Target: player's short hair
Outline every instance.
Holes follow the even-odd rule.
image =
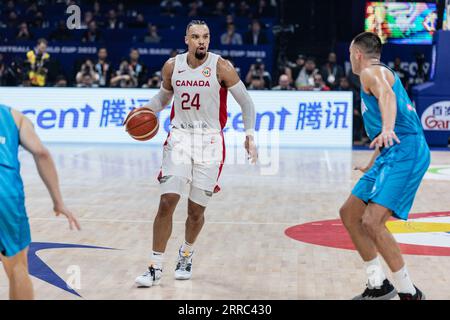
[[[365,54],[371,57],[374,57],[379,58],[381,55],[382,47],[382,43],[380,38],[375,33],[369,32],[365,32],[358,34],[353,40],[353,44],[358,46]]]
[[[194,20],[190,21],[186,28],[186,34],[187,34],[190,28],[191,27],[195,25],[204,25],[208,27],[207,23],[203,20]]]

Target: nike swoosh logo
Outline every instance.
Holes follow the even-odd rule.
[[[178,73],[182,73],[186,71],[187,70],[178,70]]]

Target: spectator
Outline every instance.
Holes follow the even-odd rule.
[[[213,16],[219,16],[219,17],[227,15],[226,14],[224,1],[218,1],[216,4],[214,9],[212,13]]]
[[[77,87],[86,88],[91,88],[98,87],[98,85],[94,83],[95,80],[93,79],[92,74],[86,73],[82,75],[82,76],[79,83],[78,82]]]
[[[317,73],[313,75],[314,81],[314,86],[312,90],[315,91],[330,91],[330,87],[327,86],[320,73]]]
[[[95,19],[100,20],[102,17],[101,9],[99,1],[95,1],[93,5],[92,16],[93,14],[93,20]],[[88,24],[89,26],[89,22],[90,22],[89,20]]]
[[[253,21],[251,25],[251,30],[246,34],[245,38],[245,42],[246,44],[255,45],[263,45],[268,43],[268,40],[266,34],[262,31],[261,30],[261,26],[259,22],[260,21],[254,20]]]
[[[314,77],[315,74],[318,73],[318,69],[316,68],[316,64],[314,59],[309,57],[306,61],[304,66],[300,72],[295,82],[297,89],[302,90],[312,90],[315,84]]]
[[[93,11],[86,11],[84,14],[83,20],[80,27],[82,29],[87,29],[89,25],[90,22],[93,21],[94,16],[92,12]]]
[[[94,66],[91,60],[90,59],[86,59],[84,63],[81,66],[81,68],[76,75],[76,80],[77,86],[81,86],[83,87],[87,85],[88,84],[86,75],[89,75],[89,79],[91,82],[91,86],[94,82],[98,83],[99,79],[99,75],[95,72]]]
[[[331,88],[336,88],[338,84],[339,79],[346,75],[345,74],[343,68],[339,65],[336,64],[337,58],[336,60],[336,55],[334,52],[330,52],[328,56],[328,60],[326,64],[321,68],[321,74],[323,79],[325,79],[327,85]]]
[[[291,70],[291,73],[292,79],[297,79],[297,76],[298,78],[300,72],[304,66],[306,61],[306,57],[302,54],[299,54],[296,59],[295,63],[289,62],[289,66]]]
[[[227,16],[226,14],[224,28],[227,28],[225,27],[229,25],[227,24],[234,24],[234,16],[232,14],[228,14]]]
[[[13,0],[8,0],[6,4],[4,12],[7,13],[8,13],[12,11],[16,11],[16,9],[17,9],[15,4]],[[20,12],[19,13],[20,15]]]
[[[193,1],[189,3],[189,8],[188,17],[198,17],[203,15],[203,13],[201,9],[202,5],[201,1]]]
[[[66,24],[67,23],[63,20],[60,20],[58,23],[57,28],[51,33],[49,37],[51,41],[68,41],[72,39],[72,37],[71,32],[67,29]]]
[[[50,59],[50,55],[46,52],[47,48],[47,42],[43,37],[37,40],[37,45],[34,50],[28,51],[26,55],[27,59],[25,65],[28,71],[28,78],[32,86],[45,86],[48,70],[48,66]]]
[[[398,57],[397,56],[394,60],[394,64],[393,69],[397,74],[401,81],[404,87],[408,92],[409,89],[409,75],[407,70],[403,69],[401,65],[402,63],[400,58]]]
[[[96,21],[95,20],[91,20],[93,21],[90,21],[88,26],[88,30],[86,30],[82,38],[82,42],[87,42],[92,43],[101,41],[101,34],[97,27]]]
[[[27,20],[32,21],[38,11],[37,4],[36,2],[31,2],[25,12],[25,16]]]
[[[143,42],[148,43],[160,43],[162,38],[161,37],[158,33],[158,30],[156,25],[153,25],[149,24],[148,27],[147,32],[143,39]]]
[[[8,86],[17,86],[21,84],[23,80],[23,78],[28,78],[28,74],[26,72],[22,67],[24,64],[17,56],[10,64],[9,66],[5,65],[6,70],[4,75],[3,84],[3,85]]]
[[[113,73],[113,71],[110,63],[107,61],[108,55],[107,49],[103,47],[101,47],[98,51],[98,58],[97,62],[94,66],[94,71],[97,73],[98,77],[98,83],[100,87],[105,87],[109,86]]]
[[[135,20],[129,23],[128,26],[131,28],[146,28],[147,24],[145,20],[145,18],[143,14],[142,13],[138,13],[136,16]]]
[[[242,17],[249,18],[251,14],[249,5],[248,5],[246,1],[241,1],[238,8],[236,15],[240,17]]]
[[[13,29],[14,27],[15,29],[18,24],[18,16],[16,12],[15,11],[11,11],[8,15],[8,19],[6,23],[6,27],[9,28]]]
[[[242,36],[238,33],[235,30],[235,25],[233,24],[228,24],[227,27],[227,32],[222,34],[221,38],[220,38],[222,46],[223,45],[242,45]]]
[[[290,83],[288,75],[284,74],[282,74],[281,76],[280,74],[278,85],[272,88],[274,90],[295,90],[290,84]]]
[[[146,82],[143,86],[142,84],[142,88],[160,88],[162,79],[161,78],[161,72],[158,71],[153,74],[151,78],[148,79],[147,84]]]
[[[126,88],[137,87],[138,83],[138,80],[127,60],[122,60],[119,69],[116,73],[116,76],[111,79],[111,86],[115,87],[118,86],[122,88]]]
[[[49,22],[44,19],[44,16],[42,11],[37,11],[34,17],[31,21],[32,21],[31,25],[36,28],[48,28],[49,26]]]
[[[341,77],[339,80],[339,85],[337,88],[338,91],[353,91],[353,144],[363,144],[364,129],[363,126],[363,119],[360,110],[360,95],[356,91],[351,85],[349,79],[346,77]]]
[[[140,55],[138,50],[134,48],[130,50],[129,59],[129,63],[130,67],[133,71],[138,81],[137,86],[140,87],[144,84],[147,78],[147,67],[139,62],[139,57]]]
[[[64,75],[58,75],[55,82],[54,87],[67,87],[67,81]]]
[[[258,5],[256,12],[256,16],[259,18],[266,18],[275,17],[275,9],[270,3],[269,6],[265,0],[259,0]]]
[[[22,22],[19,26],[19,30],[16,36],[16,40],[32,40],[33,38],[33,36],[31,32],[29,31],[28,26],[26,22]]]
[[[114,9],[110,9],[108,12],[108,14],[105,26],[106,28],[111,30],[118,29],[122,29],[123,27],[123,22],[119,21],[116,15],[116,13]]]
[[[117,10],[116,14],[119,19],[124,19],[127,15],[125,8],[125,6],[123,2],[119,2],[117,6]]]
[[[0,86],[6,85],[6,81],[7,69],[5,64],[3,60],[3,56],[0,52]]]
[[[262,77],[258,76],[254,76],[252,77],[251,78],[250,83],[248,87],[249,90],[263,90],[267,89],[265,87],[264,80]]]
[[[176,15],[178,11],[182,6],[181,2],[177,0],[163,0],[160,5],[160,6],[162,9],[162,15],[174,16]]]
[[[262,79],[263,87],[269,89],[271,85],[271,77],[270,73],[265,70],[265,66],[261,59],[257,59],[255,64],[252,64],[245,78],[247,85],[250,85],[253,79],[258,78]]]
[[[339,83],[337,87],[336,86],[337,91],[353,91],[351,87],[350,83],[347,77],[344,76],[339,79]]]

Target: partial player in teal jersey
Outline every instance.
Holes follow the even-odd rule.
[[[400,299],[411,300],[424,300],[424,295],[411,281],[398,245],[394,238],[385,225],[388,219],[392,216],[400,219],[407,220],[415,195],[430,162],[430,152],[424,136],[419,118],[399,78],[395,72],[380,62],[382,44],[380,38],[375,33],[365,32],[353,38],[350,48],[350,58],[353,72],[361,77],[361,109],[367,134],[372,141],[370,147],[376,149],[369,166],[359,169],[365,173],[353,189],[352,193],[340,210],[340,216],[367,268],[368,283],[365,291],[354,299],[391,299],[398,293]],[[378,257],[379,252],[392,271],[396,289],[387,279]]]
[[[27,250],[31,240],[29,223],[25,208],[23,183],[20,174],[20,164],[18,158],[19,144],[33,155],[38,171],[50,194],[54,205],[53,211],[58,215],[65,215],[69,221],[70,227],[80,229],[79,224],[74,216],[66,207],[61,196],[56,169],[50,153],[43,145],[34,130],[32,123],[22,113],[0,104],[0,258],[9,280],[9,291],[10,299],[33,299],[33,288],[28,272]]]

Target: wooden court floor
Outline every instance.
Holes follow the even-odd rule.
[[[287,236],[284,231],[293,226],[312,222],[339,218],[338,210],[361,174],[352,170],[352,165],[366,163],[371,153],[367,151],[306,149],[282,149],[270,164],[255,166],[237,164],[229,157],[223,171],[221,181],[222,191],[214,196],[206,212],[206,224],[196,243],[193,264],[193,278],[189,281],[177,281],[172,278],[178,249],[184,237],[184,225],[186,214],[186,198],[182,199],[175,213],[173,233],[167,249],[163,280],[160,286],[141,290],[134,286],[134,278],[145,270],[151,248],[152,223],[157,209],[159,197],[157,180],[161,158],[161,148],[125,145],[95,145],[49,144],[58,168],[62,189],[67,204],[79,217],[83,231],[70,231],[65,218],[55,218],[52,214],[52,206],[46,190],[39,178],[31,156],[22,151],[21,157],[26,196],[26,203],[32,229],[34,274],[32,278],[37,299],[325,299],[348,299],[364,290],[365,274],[362,262],[355,251],[297,241]],[[432,165],[437,171],[427,176],[418,192],[412,213],[450,212],[450,152],[434,151],[432,155]],[[412,255],[404,255],[413,280],[426,294],[428,299],[450,299],[450,256]],[[450,249],[450,230],[438,230],[432,244]],[[0,300],[8,297],[7,280],[4,272],[0,272]],[[75,287],[73,293],[63,289],[59,281],[67,281]],[[77,247],[79,245],[112,248],[116,250]],[[444,225],[450,226],[450,217],[444,218]],[[71,243],[74,247],[64,247]]]

